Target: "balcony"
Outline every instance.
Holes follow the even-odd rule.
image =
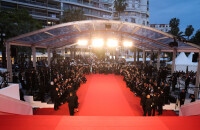
[[[24,5],[29,6],[37,7],[44,8],[53,9],[59,11],[60,11],[60,9],[59,5],[48,4],[44,2],[33,1],[25,0],[1,0],[3,1],[12,3]]]
[[[30,15],[32,15],[34,17],[41,19],[48,19],[55,20],[59,20],[59,15],[55,14],[49,14],[41,12],[31,11],[29,11]]]
[[[75,5],[88,7],[96,9],[98,9],[111,12],[113,10],[110,8],[111,6],[111,4],[109,8],[109,6],[103,6],[104,4],[103,3],[99,4],[99,3],[92,1],[94,2],[89,3],[84,1],[76,0],[65,0],[62,2],[71,4]]]

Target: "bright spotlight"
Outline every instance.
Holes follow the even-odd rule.
[[[88,41],[86,40],[78,40],[78,45],[83,46],[84,46],[88,45]]]
[[[125,47],[132,47],[133,43],[130,41],[124,41],[123,44]]]
[[[114,39],[108,39],[107,42],[107,46],[110,47],[117,47],[118,45],[118,41]]]
[[[98,39],[93,39],[92,42],[92,46],[95,47],[102,47],[104,44],[104,40],[102,39],[100,39],[96,38]]]

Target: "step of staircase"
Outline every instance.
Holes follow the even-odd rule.
[[[49,104],[45,102],[38,101],[34,101],[33,98],[33,96],[24,96],[25,101],[29,103],[30,103],[33,108],[54,108],[54,104]]]
[[[171,103],[167,105],[165,105],[163,106],[163,110],[168,110],[179,111],[179,106],[176,105],[176,103]]]

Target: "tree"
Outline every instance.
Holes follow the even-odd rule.
[[[119,16],[120,19],[120,13],[124,11],[125,10],[127,5],[126,0],[115,0],[114,3],[114,7],[117,12],[118,12]]]
[[[63,16],[61,16],[61,18],[60,22],[62,23],[76,21],[85,20],[86,19],[84,15],[84,12],[81,10],[73,10],[75,9],[69,10],[70,9],[66,10],[63,12]]]
[[[200,29],[196,31],[195,35],[191,38],[190,42],[192,42],[198,45],[200,45]]]
[[[16,36],[26,33],[42,28],[42,26],[39,22],[32,18],[32,17],[27,10],[23,9],[0,9],[0,27],[1,41],[0,45],[2,53],[2,64],[5,69],[6,66],[5,41],[10,38]],[[17,47],[18,49],[19,52],[23,47],[22,47]],[[25,51],[29,51],[31,49],[24,49]]]
[[[180,22],[180,19],[176,18],[172,18],[169,23],[169,24],[171,28],[172,29],[168,32],[171,34],[175,36],[180,39],[183,39],[183,34],[182,36],[183,32],[180,32],[179,26]]]
[[[194,30],[193,26],[192,25],[188,25],[186,29],[185,30],[185,36],[187,36],[187,40],[189,41],[191,35],[193,34]]]

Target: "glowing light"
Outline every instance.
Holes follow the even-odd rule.
[[[97,39],[93,39],[92,42],[92,46],[95,47],[102,47],[104,44],[104,40],[103,39],[95,38]]]
[[[107,46],[110,47],[117,47],[118,45],[118,41],[114,39],[108,39],[107,42]]]
[[[132,47],[133,43],[130,41],[124,41],[123,44],[125,47]]]
[[[84,46],[88,45],[88,41],[86,40],[78,40],[78,45],[83,46]]]

